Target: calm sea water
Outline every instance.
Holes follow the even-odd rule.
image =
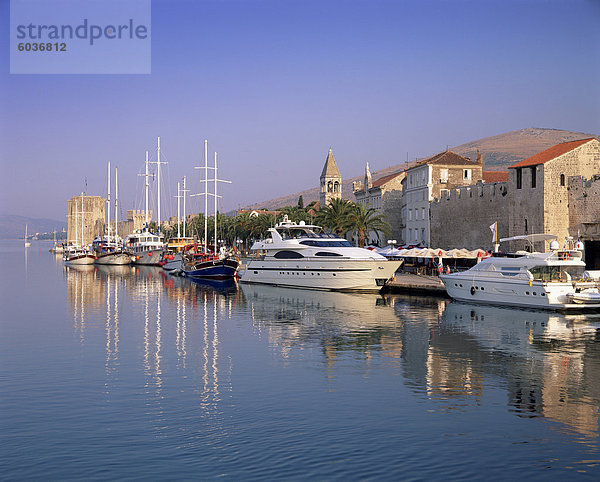
[[[600,400],[600,320],[590,317],[470,305],[426,297],[343,294],[246,285],[217,287],[166,276],[158,268],[65,268],[42,242],[25,249],[20,241],[0,243],[2,314],[0,324],[0,480],[146,479],[323,480],[498,479],[598,478],[600,474],[598,419]]]

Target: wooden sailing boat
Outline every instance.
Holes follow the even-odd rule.
[[[196,167],[205,170],[205,177],[203,181],[205,189],[203,193],[197,195],[204,195],[205,202],[204,213],[204,231],[205,237],[202,249],[196,244],[186,246],[183,253],[183,272],[186,277],[197,279],[211,279],[222,280],[231,279],[234,277],[239,266],[239,261],[232,257],[220,253],[218,248],[217,221],[217,201],[219,197],[217,193],[217,182],[231,183],[231,181],[221,180],[217,178],[217,155],[215,152],[214,161],[214,167],[208,167],[207,162],[207,142],[205,139],[205,146],[204,151],[205,163],[204,167]],[[209,194],[214,197],[214,237],[213,252],[208,252],[207,223],[208,199]],[[214,181],[214,193],[208,193],[208,185],[209,181]],[[214,179],[208,180],[208,169],[214,170]]]
[[[130,264],[131,258],[129,254],[124,251],[118,236],[118,168],[115,166],[115,234],[111,236],[111,178],[110,161],[108,164],[108,183],[107,206],[108,210],[107,219],[107,234],[103,236],[99,236],[92,242],[92,248],[96,257],[95,263],[103,265],[125,265]]]
[[[66,247],[63,256],[64,263],[68,265],[86,265],[93,264],[95,260],[95,256],[87,248],[79,244],[77,238],[77,215],[81,215],[81,242],[83,245],[83,214],[89,214],[83,211],[83,191],[81,197],[81,212],[75,212],[75,243]]]

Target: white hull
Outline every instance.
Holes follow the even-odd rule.
[[[255,283],[302,288],[325,290],[350,291],[379,291],[392,276],[401,263],[392,261],[367,259],[368,260],[326,260],[321,258],[314,260],[306,258],[285,260],[279,259],[269,259],[251,260],[244,271],[240,273],[240,281],[246,283]]]
[[[127,265],[131,263],[131,257],[129,254],[122,252],[117,252],[113,253],[109,253],[97,256],[95,263],[101,265]]]
[[[440,276],[450,297],[458,300],[479,303],[488,303],[500,305],[556,310],[580,309],[585,305],[573,303],[569,296],[573,291],[573,286],[571,282],[555,282],[549,283],[537,281],[532,281],[530,286],[529,281],[514,279],[509,280],[497,279],[475,279],[471,276],[466,276],[461,273]],[[600,303],[595,304],[587,303],[585,307],[593,308],[600,307]]]
[[[90,254],[86,254],[84,255],[79,255],[71,256],[67,257],[63,260],[65,265],[90,265],[94,264],[95,260],[94,256]]]

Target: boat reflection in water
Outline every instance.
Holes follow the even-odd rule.
[[[239,286],[250,312],[254,325],[260,329],[266,331],[272,344],[279,347],[283,356],[287,358],[294,347],[303,348],[307,345],[321,346],[328,365],[333,365],[339,352],[349,352],[360,353],[366,358],[371,357],[371,351],[380,351],[389,357],[399,359],[402,349],[402,343],[397,334],[402,324],[394,310],[395,298],[387,298],[374,294],[333,292],[250,284],[244,284]]]
[[[598,318],[581,315],[568,315],[549,312],[471,304],[452,301],[445,309],[439,326],[431,340],[427,358],[427,386],[430,394],[468,394],[481,397],[484,387],[484,378],[492,374],[505,380],[509,395],[509,404],[518,415],[529,417],[541,416],[560,423],[585,436],[594,437],[598,436],[598,414],[600,395],[600,387],[597,382],[600,375],[600,358],[594,346],[598,340]]]

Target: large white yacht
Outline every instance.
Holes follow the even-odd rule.
[[[318,226],[305,224],[302,220],[299,224],[289,221],[286,216],[283,222],[269,229],[270,238],[254,243],[252,250],[256,252],[257,257],[250,260],[245,269],[240,271],[240,281],[250,283],[259,283],[313,289],[351,291],[379,291],[392,276],[400,265],[401,261],[389,261],[384,257],[370,250],[354,247],[346,240],[331,234],[327,234]]]
[[[531,243],[552,240],[549,252],[518,252],[513,254],[493,253],[491,257],[486,258],[468,270],[440,276],[449,295],[453,298],[464,301],[556,310],[565,310],[587,308],[600,308],[600,297],[598,281],[584,277],[585,265],[582,258],[582,250],[573,248],[560,249],[555,235],[528,235],[504,239],[500,241],[509,241],[519,239],[527,240]]]

